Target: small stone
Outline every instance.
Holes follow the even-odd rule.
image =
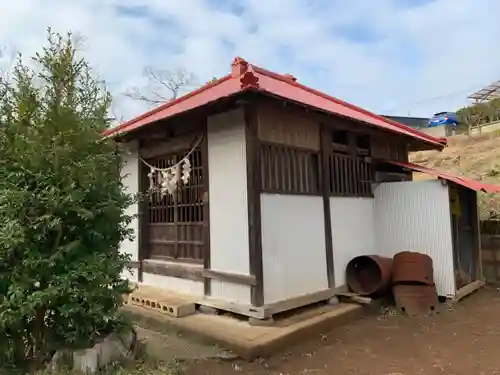
[[[200,305],[198,309],[199,312],[204,314],[211,315],[219,315],[219,310],[215,308],[207,306],[201,305]]]
[[[334,296],[327,300],[327,304],[330,305],[334,306],[339,304],[340,302],[338,297],[336,296]]]
[[[53,356],[51,361],[48,367],[48,370],[55,372],[62,369],[67,368],[73,368],[73,354],[71,351],[65,350],[61,350],[56,352]]]
[[[248,323],[252,326],[273,326],[275,323],[275,321],[273,317],[270,317],[265,319],[251,318],[253,317],[249,318]]]
[[[84,374],[94,374],[99,370],[108,366],[114,363],[123,361],[134,357],[137,340],[137,336],[135,330],[131,331],[111,334],[98,343],[94,345],[94,347],[73,352],[66,350],[57,352],[53,357],[51,364],[51,368],[55,370],[65,365],[71,370],[75,370]]]
[[[99,368],[100,363],[99,362],[99,350],[94,348],[82,350],[74,352],[73,357],[73,369],[80,372],[84,374],[92,374],[96,373]]]

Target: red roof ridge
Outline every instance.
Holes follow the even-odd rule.
[[[115,127],[106,130],[104,133],[105,136],[119,131],[125,127],[131,124],[139,121],[146,118],[167,108],[175,105],[198,94],[222,83],[232,78],[230,73],[218,79],[208,82],[197,89],[192,91],[173,100],[169,101],[154,108],[121,124]]]
[[[322,97],[325,99],[333,101],[339,104],[367,115],[371,117],[391,124],[399,128],[404,129],[412,133],[426,138],[433,142],[446,143],[446,139],[434,137],[405,125],[376,114],[363,108],[357,106],[310,87],[302,84],[292,79],[288,78],[288,74],[282,75],[257,66],[253,65],[256,72],[263,74],[282,81],[295,86]]]
[[[446,140],[434,137],[369,111],[297,82],[296,78],[290,74],[279,74],[249,63],[243,58],[238,56],[233,59],[231,66],[231,73],[217,80],[210,82],[191,92],[155,108],[104,132],[105,137],[121,131],[128,131],[191,109],[226,96],[230,96],[250,88],[273,93],[286,99],[299,101],[303,100],[298,91],[287,93],[288,89],[275,90],[276,86],[267,79],[262,79],[259,83],[259,78],[266,78],[285,83],[289,86],[310,94],[353,113],[339,112],[334,108],[324,108],[327,112],[335,113],[370,124],[370,119],[374,119],[373,126],[384,128],[384,123],[392,131],[398,132],[400,128],[402,133],[436,145],[442,146],[446,145]],[[311,102],[303,104],[314,106]]]

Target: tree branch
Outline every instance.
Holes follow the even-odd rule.
[[[197,80],[194,74],[189,72],[184,69],[180,68],[172,70],[165,69],[165,70],[156,69],[152,67],[145,67],[143,73],[148,82],[146,86],[142,88],[134,87],[123,94],[134,100],[142,101],[152,105],[158,105],[178,98],[183,92],[193,88],[197,85]]]

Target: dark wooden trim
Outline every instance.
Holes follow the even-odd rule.
[[[443,182],[448,186],[448,199],[450,203],[449,215],[450,219],[452,238],[452,251],[453,267],[454,271],[459,270],[458,269],[458,261],[457,257],[458,253],[457,234],[457,229],[455,216],[453,215],[451,207],[451,196],[453,185],[454,184],[450,184],[446,181]],[[454,272],[454,287],[456,291],[459,287],[458,286],[458,273]]]
[[[312,154],[318,154],[319,151],[311,148],[295,146],[280,143],[265,141],[260,140],[257,138],[260,146],[261,145],[273,146],[278,147],[284,149],[295,150],[305,152]]]
[[[172,277],[190,280],[200,282],[204,282],[204,278],[202,273],[204,269],[200,266],[194,265],[178,264],[167,262],[158,261],[150,260],[143,260],[142,263],[143,272],[163,276]]]
[[[210,217],[209,180],[209,171],[208,148],[208,119],[205,115],[203,122],[204,122],[203,129],[203,140],[201,146],[203,171],[202,169],[203,179],[203,184],[205,188],[205,192],[206,196],[204,200],[203,215],[204,215],[203,234],[204,247],[203,266],[204,270],[209,270],[211,266],[210,236]],[[204,278],[204,295],[208,297],[211,293],[211,280],[208,278]]]
[[[145,166],[140,159],[141,157],[142,142],[140,139],[137,144],[138,166],[137,174],[138,182],[138,248],[138,282],[143,282],[143,265],[142,260],[146,259],[148,255],[147,253],[148,249],[148,222],[147,218],[148,212],[148,205],[146,192],[147,188],[147,183],[146,179]]]
[[[248,207],[249,249],[250,274],[256,278],[256,282],[251,289],[251,303],[255,306],[263,306],[264,302],[263,271],[262,246],[261,229],[261,201],[260,196],[262,183],[261,179],[260,160],[258,133],[258,121],[257,104],[254,97],[249,97],[250,102],[244,103],[244,111],[245,133],[246,144]]]
[[[204,282],[207,280],[218,280],[241,285],[255,286],[257,284],[256,277],[251,275],[236,274],[213,270],[205,269],[200,265],[186,264],[161,261],[149,259],[147,259],[143,261],[142,260],[143,272],[163,276],[172,277],[200,282]],[[130,266],[133,268],[139,268],[139,262],[131,262]]]
[[[128,262],[127,266],[133,269],[138,269],[140,266],[140,262],[138,261],[132,261]]]
[[[289,195],[296,196],[294,195],[303,196],[322,196],[321,191],[317,193],[303,192],[285,192],[281,190],[275,189],[262,189],[261,191],[262,193],[271,194],[285,195]]]
[[[211,270],[206,269],[202,271],[202,273],[206,281],[212,279],[231,283],[243,285],[254,286],[256,285],[256,277],[252,275],[247,275],[230,273],[221,271]]]
[[[326,267],[327,271],[328,285],[329,288],[334,288],[335,286],[334,263],[333,254],[333,245],[331,221],[330,190],[330,178],[329,157],[331,150],[331,144],[329,141],[329,133],[324,124],[321,124],[320,133],[320,180],[322,191],[323,206],[324,214],[325,236]]]
[[[408,145],[408,151],[440,150],[445,146],[434,146],[422,140],[416,139],[409,135],[405,135],[386,129],[381,128],[367,123],[315,108],[312,108],[300,103],[287,101],[280,97],[267,93],[260,94],[272,102],[279,102],[292,113],[306,113],[316,121],[323,123],[332,129],[347,130],[353,132],[375,135],[385,139],[392,138]]]
[[[471,198],[472,201],[470,207],[472,215],[472,221],[474,241],[474,255],[476,259],[476,279],[483,280],[484,278],[482,266],[482,256],[481,241],[480,222],[479,215],[478,194],[476,191],[470,190]]]
[[[204,260],[200,259],[177,258],[167,256],[157,255],[152,255],[146,259],[150,260],[154,260],[167,262],[174,263],[187,264],[202,265]]]
[[[313,150],[301,147],[291,146],[278,143],[259,141],[258,149],[261,165],[260,164],[261,192],[289,195],[321,196],[321,191],[319,175],[320,164],[319,162],[320,154],[319,150]]]

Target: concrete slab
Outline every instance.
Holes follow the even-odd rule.
[[[314,308],[277,320],[275,326],[251,326],[248,322],[225,316],[208,315],[199,313],[180,318],[174,318],[151,309],[146,309],[129,304],[124,306],[124,312],[131,315],[140,327],[157,331],[176,329],[189,335],[194,339],[198,339],[213,344],[217,344],[226,349],[230,350],[249,361],[259,357],[266,357],[289,346],[293,343],[315,335],[328,332],[333,328],[363,315],[368,310],[361,306],[353,304],[340,304],[333,306],[327,305]]]

